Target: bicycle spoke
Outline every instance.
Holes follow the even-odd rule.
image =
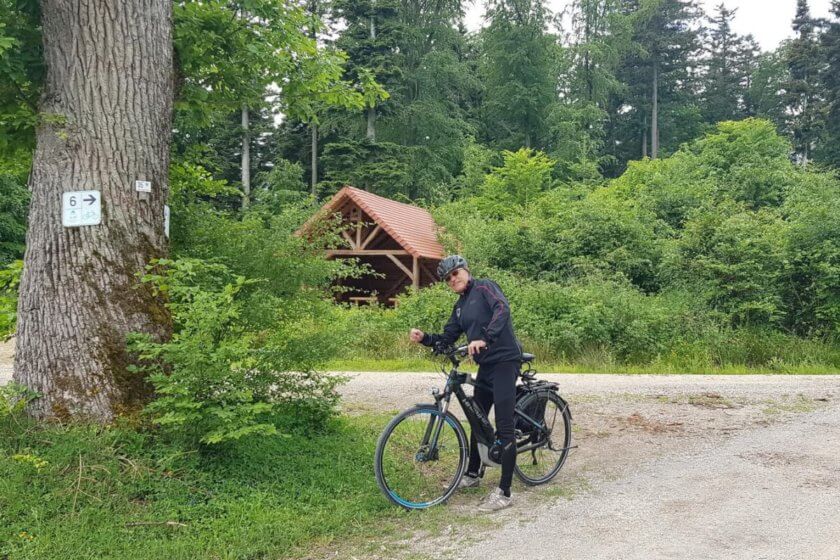
[[[407,416],[394,426],[384,444],[380,458],[382,479],[391,498],[405,507],[426,507],[440,500],[454,485],[463,467],[465,451],[457,433],[452,424],[433,410],[420,410]],[[432,447],[435,433],[437,434],[436,445]]]
[[[525,448],[530,448],[527,454],[520,454],[517,460],[516,473],[528,484],[539,484],[551,479],[561,467],[565,459],[568,449],[571,427],[568,423],[564,405],[560,399],[555,397],[546,397],[544,415],[539,419],[543,430],[535,430],[524,442]]]

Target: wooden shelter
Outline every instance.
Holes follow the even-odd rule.
[[[343,226],[342,233],[349,248],[327,251],[328,258],[356,258],[367,265],[376,273],[356,279],[349,279],[342,282],[347,291],[338,296],[341,301],[394,304],[396,295],[411,285],[415,290],[437,280],[435,271],[438,263],[444,256],[444,250],[437,239],[437,227],[431,215],[425,209],[388,199],[351,186],[345,186],[312,217],[297,233],[304,233],[317,221],[331,215],[340,214]]]

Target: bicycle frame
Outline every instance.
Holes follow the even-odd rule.
[[[454,365],[447,375],[446,385],[442,393],[434,388],[433,393],[436,407],[443,413],[436,420],[429,423],[423,441],[428,443],[428,455],[426,459],[434,459],[439,435],[453,395],[454,394],[461,406],[478,443],[478,449],[482,462],[486,465],[500,466],[489,457],[489,451],[495,441],[495,431],[487,416],[475,402],[473,398],[467,395],[462,388],[464,384],[489,388],[466,372],[461,372],[456,369],[460,363],[455,356],[459,353],[463,354],[466,347],[462,347],[448,355]],[[545,445],[545,441],[550,441],[548,428],[540,422],[529,416],[517,407],[514,411],[514,417],[520,417],[533,426],[534,430],[547,437],[540,438],[534,443],[530,437],[522,442],[517,441],[517,454],[529,451]],[[442,372],[446,375],[446,370],[442,367]]]

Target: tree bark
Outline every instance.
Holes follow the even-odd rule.
[[[242,205],[243,210],[248,208],[250,203],[251,184],[250,181],[250,143],[249,120],[249,111],[247,105],[243,105],[241,115],[242,137],[241,170],[241,176],[243,192]]]
[[[313,198],[317,197],[318,167],[318,125],[314,122],[310,122],[311,144],[311,194]],[[311,14],[314,19],[318,17],[318,0],[311,0],[309,8]],[[316,40],[316,28],[313,24],[310,30],[309,35],[311,39]]]
[[[651,155],[652,159],[657,159],[659,151],[659,138],[658,115],[658,64],[654,63],[653,67],[652,102],[651,133]]]
[[[366,138],[371,142],[376,142],[376,137],[375,123],[376,117],[376,111],[375,107],[367,107],[367,123]],[[376,37],[376,32],[375,19],[372,14],[369,19],[369,32],[371,41],[375,41]]]
[[[313,197],[317,197],[318,167],[318,126],[314,123],[310,123],[311,135],[311,193]]]
[[[14,379],[42,395],[31,403],[28,411],[37,418],[110,420],[141,405],[150,393],[141,375],[127,372],[126,334],[133,332],[147,333],[160,341],[171,334],[170,320],[162,301],[136,276],[150,260],[168,254],[164,230],[164,206],[168,193],[168,174],[173,94],[172,3],[167,0],[140,0],[111,3],[74,0],[42,0],[42,16],[46,78],[40,111],[49,117],[37,128],[31,185],[32,195],[25,257],[18,308],[18,335]],[[70,228],[62,226],[62,192],[97,189],[101,194],[102,224]],[[137,193],[134,186],[137,178],[152,182],[151,194]]]

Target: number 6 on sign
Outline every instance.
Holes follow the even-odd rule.
[[[73,192],[65,192],[62,196],[62,225],[65,227],[75,227],[93,225],[99,225],[101,222],[101,198],[100,191],[75,191]]]

